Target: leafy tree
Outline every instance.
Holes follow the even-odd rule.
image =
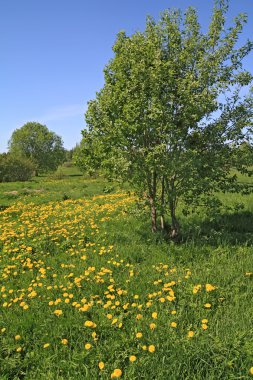
[[[36,122],[28,122],[19,129],[16,129],[13,133],[9,142],[9,149],[10,153],[23,156],[29,158],[35,165],[38,172],[46,172],[57,169],[58,165],[64,161],[65,153],[61,137],[57,135],[53,132],[49,131],[47,127]]]
[[[112,173],[131,181],[138,191],[145,195],[150,205],[152,230],[157,231],[157,213],[161,215],[161,227],[165,228],[164,215],[169,212],[171,227],[171,236],[176,236],[179,232],[179,223],[176,212],[179,199],[188,207],[198,204],[207,204],[209,197],[218,191],[240,191],[244,189],[237,181],[237,175],[231,175],[231,168],[235,168],[242,172],[250,173],[237,148],[244,141],[249,141],[252,128],[253,103],[251,93],[245,94],[252,81],[252,75],[242,67],[243,58],[253,49],[253,42],[247,41],[242,47],[235,47],[246,19],[246,14],[240,14],[235,18],[233,26],[226,28],[225,21],[228,6],[226,1],[221,0],[215,2],[211,21],[207,32],[203,33],[199,24],[196,11],[190,6],[184,14],[179,10],[166,10],[157,23],[149,16],[144,32],[138,32],[130,36],[120,31],[113,47],[114,57],[104,69],[105,77],[104,87],[97,93],[96,99],[89,102],[86,117],[88,129],[83,131],[83,139],[79,153],[86,167],[101,167]]]
[[[0,154],[0,182],[6,182],[25,181],[29,180],[34,172],[35,168],[34,164],[28,159],[23,157],[15,156],[9,153]]]

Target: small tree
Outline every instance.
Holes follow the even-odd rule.
[[[65,155],[65,151],[63,147],[63,143],[61,137],[57,135],[53,132],[49,131],[47,127],[36,122],[28,122],[22,127],[14,131],[9,142],[9,152],[13,154],[23,156],[28,158],[35,164],[37,172],[46,172],[57,169],[58,165],[64,161]]]
[[[8,153],[0,154],[0,182],[6,182],[25,181],[30,180],[35,169],[34,165],[29,159],[22,157],[17,157]]]
[[[113,49],[115,55],[105,68],[105,84],[102,90],[97,93],[96,99],[89,102],[86,118],[88,131],[84,130],[81,152],[87,165],[107,168],[110,175],[114,173],[132,182],[135,187],[145,195],[150,204],[152,231],[157,231],[157,211],[161,216],[161,227],[165,228],[164,216],[169,210],[172,236],[179,234],[179,224],[176,212],[179,199],[190,205],[206,202],[208,198],[217,191],[240,191],[243,187],[238,184],[236,175],[231,176],[231,167],[245,173],[250,173],[237,148],[244,141],[249,141],[252,123],[252,97],[247,95],[241,90],[248,87],[252,81],[252,75],[242,68],[242,60],[252,50],[253,44],[248,41],[239,48],[234,47],[247,17],[243,13],[234,19],[234,25],[226,30],[225,25],[225,16],[228,8],[227,1],[216,1],[210,25],[206,35],[201,30],[194,8],[189,8],[183,17],[180,10],[168,10],[163,13],[158,23],[148,17],[145,31],[136,33],[129,37],[123,32],[119,33]]]

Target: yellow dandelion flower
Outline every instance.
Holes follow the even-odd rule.
[[[175,322],[171,322],[170,326],[174,328],[178,327],[177,326],[177,323]]]
[[[140,332],[136,333],[136,338],[138,338],[138,339],[142,337],[144,335]]]
[[[63,314],[62,310],[58,309],[57,308],[54,312],[54,314],[58,317]]]
[[[154,330],[156,328],[156,324],[155,323],[151,323],[149,326],[151,330]]]
[[[45,349],[49,347],[50,345],[50,343],[47,343],[43,345],[44,350]]]
[[[158,314],[156,313],[158,312],[153,312],[152,314],[152,318],[155,319],[157,319]]]
[[[251,367],[249,371],[252,376],[253,374],[253,367]]]
[[[135,362],[137,358],[135,355],[131,355],[129,358],[130,363],[131,362]]]
[[[21,336],[20,335],[16,335],[15,338],[16,342],[17,341],[21,339]]]
[[[105,365],[104,362],[100,361],[102,362],[99,362],[98,366],[100,370],[103,370]]]
[[[117,378],[121,377],[122,373],[123,372],[119,369],[114,369],[113,373],[111,375],[111,379],[116,378]]]
[[[68,344],[68,340],[66,339],[62,339],[61,342],[63,345],[67,345]]]
[[[85,349],[88,350],[93,346],[89,343],[86,343],[85,345]]]
[[[205,308],[210,309],[212,305],[210,303],[206,303],[204,306]]]
[[[189,333],[187,334],[188,338],[192,338],[194,335],[194,331],[191,330],[187,332]]]
[[[154,353],[155,351],[155,346],[153,345],[149,345],[148,350],[149,352]]]

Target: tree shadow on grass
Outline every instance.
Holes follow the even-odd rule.
[[[206,219],[198,225],[194,226],[189,224],[186,232],[182,238],[182,242],[188,242],[192,240],[196,243],[201,243],[205,242],[210,244],[216,246],[223,244],[227,244],[231,245],[242,244],[253,245],[253,213],[249,211],[242,211],[237,213],[229,214],[222,214],[211,220]],[[189,234],[189,228],[191,231]]]

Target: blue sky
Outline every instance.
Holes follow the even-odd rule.
[[[0,3],[0,46],[1,50],[0,73],[0,103],[1,107],[0,118],[0,152],[6,151],[8,141],[13,131],[29,121],[36,121],[46,125],[50,129],[61,136],[68,150],[81,140],[81,130],[85,128],[84,114],[89,100],[94,98],[96,93],[103,85],[103,69],[105,65],[112,56],[112,46],[119,31],[124,29],[128,35],[144,28],[146,15],[150,14],[157,19],[161,11],[167,8],[176,7],[184,9],[191,5],[197,8],[201,25],[206,29],[210,19],[213,4],[212,0],[62,0],[7,0]],[[243,43],[247,38],[253,38],[252,28],[253,22],[253,0],[230,0],[230,9],[228,15],[228,23],[240,12],[246,12],[249,17],[249,21],[244,30],[239,42]],[[247,69],[253,72],[252,54],[245,62]]]

